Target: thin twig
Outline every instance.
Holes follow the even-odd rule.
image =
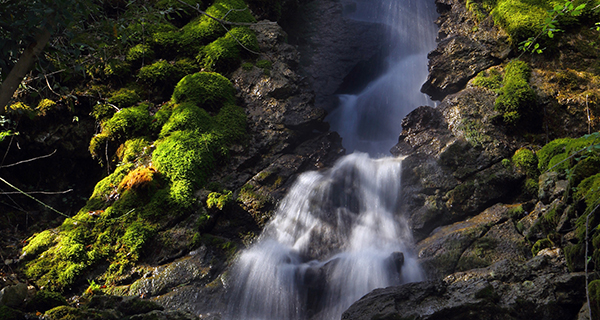
[[[15,136],[11,136],[11,138],[9,144],[0,164],[0,165],[3,164],[6,159],[7,156],[13,141],[14,137]]]
[[[0,166],[0,168],[5,168],[19,165],[25,163],[41,159],[49,157],[53,155],[58,151],[56,150],[55,150],[50,154],[33,158],[17,162],[12,164]]]
[[[65,194],[73,191],[73,189],[67,189],[69,190],[52,192],[48,191],[37,191],[27,192],[27,194],[39,194],[50,195]],[[18,194],[22,194],[22,192],[18,192],[14,191],[16,192],[0,192],[0,195],[7,195]]]
[[[57,210],[43,202],[32,196],[21,190],[7,181],[1,177],[0,176],[0,181],[4,182],[6,184],[10,187],[18,191],[22,194],[37,202],[47,208],[62,216],[78,221],[72,217],[69,216]]]

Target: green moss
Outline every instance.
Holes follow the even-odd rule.
[[[194,192],[194,183],[189,180],[185,180],[174,180],[170,188],[170,192],[169,195],[173,202],[177,205],[183,208],[188,208],[192,206],[195,202],[195,198],[193,194]]]
[[[175,131],[165,138],[156,142],[156,149],[153,154],[152,161],[158,170],[163,173],[173,181],[181,180],[194,181],[197,186],[205,182],[209,174],[215,166],[215,159],[212,151],[215,150],[219,142],[216,135],[208,133],[206,134],[200,134],[194,131]]]
[[[42,232],[33,236],[27,240],[28,243],[22,250],[23,253],[30,256],[32,255],[36,255],[46,250],[54,244],[57,236],[57,232],[53,230],[46,230]]]
[[[135,160],[143,156],[150,146],[150,143],[144,138],[136,138],[128,140],[118,149],[116,154],[118,158],[121,162],[135,162]]]
[[[246,116],[243,108],[240,107],[233,104],[226,104],[219,112],[216,117],[217,129],[222,140],[225,145],[242,142],[246,136],[247,132]]]
[[[106,133],[111,140],[118,140],[118,141],[136,137],[146,135],[149,126],[152,119],[148,112],[148,104],[140,104],[139,106],[126,108],[122,109],[118,112],[110,119],[103,123],[102,133]]]
[[[538,169],[543,172],[550,168],[549,163],[552,158],[557,155],[565,152],[565,146],[573,139],[569,138],[558,139],[554,140],[547,144],[540,150],[536,153],[538,158]]]
[[[209,209],[215,207],[221,210],[229,203],[231,203],[233,199],[231,191],[225,191],[224,193],[214,192],[210,193],[206,202],[207,206]]]
[[[72,320],[83,319],[84,317],[79,309],[73,307],[67,306],[58,306],[48,311],[44,314],[44,318],[51,320]]]
[[[172,86],[176,84],[181,78],[198,70],[198,68],[192,60],[188,59],[182,59],[172,63],[164,60],[160,60],[141,68],[137,76],[141,80],[151,85],[162,84]]]
[[[546,238],[545,238],[537,241],[533,246],[531,250],[533,256],[536,256],[539,251],[546,248],[552,248],[554,245],[554,243],[548,239]]]
[[[97,121],[101,122],[111,118],[117,110],[112,106],[108,104],[104,103],[97,103],[93,108],[93,112],[92,110],[91,114]]]
[[[109,77],[112,77],[121,79],[126,78],[130,75],[131,71],[131,67],[130,63],[116,59],[110,59],[109,62],[105,64],[104,69],[104,74]]]
[[[561,173],[565,173],[566,171],[569,167],[569,163],[567,160],[568,156],[566,153],[562,153],[555,156],[551,158],[548,164],[548,169],[549,171],[553,171]]]
[[[127,251],[127,256],[131,256],[128,258],[134,261],[138,259],[141,251],[145,244],[156,232],[156,228],[148,223],[142,220],[136,220],[127,226],[124,235],[117,242],[124,247]]]
[[[148,83],[153,84],[160,82],[165,82],[172,77],[175,72],[175,68],[172,64],[167,61],[163,60],[159,60],[149,65],[142,67],[138,73],[138,78],[143,81]]]
[[[502,83],[502,87],[499,90],[499,95],[496,99],[495,104],[495,109],[501,113],[506,124],[512,126],[516,126],[530,120],[529,118],[534,114],[536,103],[536,96],[534,91],[529,85],[528,81],[530,76],[531,70],[525,62],[517,60],[512,60],[505,68],[505,76]]]
[[[258,51],[258,43],[255,35],[253,31],[246,27],[237,27],[232,29],[224,36],[212,42],[201,49],[197,59],[200,65],[205,69],[209,71],[217,71],[226,73],[234,70],[240,65],[242,54],[249,53],[245,48],[254,51]]]
[[[97,183],[92,194],[87,203],[86,209],[93,210],[104,209],[104,204],[114,197],[116,191],[119,184],[127,174],[129,170],[133,169],[133,163],[128,165],[123,165],[118,167],[114,172]]]
[[[519,205],[509,208],[508,212],[508,216],[512,219],[517,220],[524,216],[525,211],[523,208],[523,206],[519,204]]]
[[[210,130],[213,126],[213,120],[207,112],[190,102],[186,102],[174,106],[172,110],[173,110],[171,115],[162,128],[159,137],[163,138],[167,136],[172,132],[184,130],[196,131],[201,134]]]
[[[255,66],[250,62],[246,62],[242,64],[242,68],[247,71],[253,70],[251,69]]]
[[[186,76],[176,85],[172,98],[175,103],[191,102],[209,111],[217,111],[226,103],[234,103],[234,90],[229,80],[218,73],[204,72],[201,72]]]
[[[126,88],[122,88],[115,92],[110,95],[108,102],[115,105],[119,108],[124,108],[129,107],[140,101],[141,99],[139,95],[135,90]]]
[[[537,35],[542,29],[543,24],[545,20],[549,15],[548,11],[551,10],[554,5],[559,3],[559,1],[538,0],[498,0],[495,5],[491,13],[495,23],[501,26],[506,30],[515,45],[526,39]]]
[[[519,148],[515,153],[512,158],[512,163],[519,169],[526,173],[530,177],[537,177],[538,173],[537,166],[538,168],[538,160],[535,154],[530,150],[526,148]]]
[[[173,109],[176,104],[170,101],[165,104],[158,110],[154,116],[152,121],[150,127],[152,134],[157,136],[161,131],[164,125],[169,119],[172,114]]]
[[[142,61],[147,62],[154,60],[155,53],[151,46],[143,44],[138,44],[133,47],[129,49],[125,60],[136,63],[141,63]]]
[[[496,68],[492,68],[481,72],[471,81],[474,86],[486,88],[492,90],[496,90],[500,88],[502,83],[502,76]]]
[[[215,40],[219,37],[225,34],[225,30],[221,24],[203,15],[201,17],[185,26],[182,30],[185,34],[185,36],[182,40],[182,45],[189,45],[195,42],[203,44],[206,44]],[[238,22],[254,22],[256,21],[249,10],[237,11],[246,8],[246,4],[241,0],[216,0],[206,11],[206,13],[212,16],[229,21]],[[237,10],[230,11],[235,8]]]

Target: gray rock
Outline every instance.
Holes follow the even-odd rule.
[[[462,2],[455,0],[437,0],[436,4],[441,14],[436,23],[440,26],[438,36],[439,46],[428,55],[429,61],[429,75],[421,90],[429,95],[435,100],[441,100],[449,94],[455,93],[464,88],[468,81],[482,71],[492,66],[500,64],[510,53],[511,47],[506,34],[493,24],[491,15],[479,23],[475,20]]]
[[[21,307],[24,303],[28,293],[27,285],[23,283],[19,283],[5,287],[0,290],[0,306],[4,305],[13,308]]]
[[[526,265],[503,260],[496,263],[487,268],[452,274],[441,280],[405,284],[400,286],[374,290],[351,306],[341,317],[345,320],[380,319],[457,319],[553,319],[575,319],[585,298],[585,275],[581,273],[566,273],[564,256],[543,256],[533,258],[542,261],[537,268]]]

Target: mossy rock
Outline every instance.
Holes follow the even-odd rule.
[[[161,84],[172,86],[176,84],[180,79],[186,75],[196,72],[198,68],[192,60],[188,59],[183,59],[172,63],[164,60],[160,60],[141,68],[138,73],[137,77],[144,82],[152,85]]]
[[[163,126],[160,133],[159,138],[163,138],[176,131],[187,130],[195,131],[202,133],[209,131],[214,125],[214,121],[207,111],[199,107],[195,104],[191,102],[186,102],[176,105],[172,109],[172,114]]]
[[[27,244],[22,250],[23,254],[27,256],[34,256],[46,250],[54,244],[58,234],[56,230],[49,229],[41,232],[41,233],[36,234],[27,240]]]
[[[548,17],[548,10],[551,10],[555,2],[554,1],[538,0],[529,1],[515,0],[498,0],[494,8],[491,13],[495,23],[503,27],[510,36],[512,41],[515,45],[528,38],[536,35],[540,32],[545,19]]]
[[[117,106],[119,108],[124,108],[129,107],[135,104],[141,100],[140,96],[135,89],[123,88],[117,91],[110,94],[110,98],[107,101],[112,104]]]
[[[201,44],[207,44],[224,35],[226,31],[220,23],[204,15],[191,22],[182,28],[184,35],[181,43],[183,46],[192,44],[193,42],[197,42]],[[249,10],[240,10],[248,7],[242,0],[216,0],[206,11],[207,14],[217,18],[233,22],[251,23],[256,21]]]
[[[123,140],[140,136],[146,135],[149,126],[152,119],[148,111],[148,104],[141,104],[135,107],[125,108],[114,114],[112,118],[104,123],[102,132],[107,134],[111,140]]]
[[[28,301],[26,309],[33,312],[44,312],[51,309],[56,307],[61,306],[67,305],[67,299],[59,293],[46,290],[39,290],[32,299]]]
[[[111,59],[105,64],[104,69],[104,74],[108,77],[116,78],[121,79],[127,78],[131,73],[131,65],[129,62],[116,59]]]
[[[536,95],[534,90],[530,87],[528,82],[531,73],[531,69],[525,62],[517,60],[513,60],[506,65],[505,70],[505,75],[497,98],[495,102],[495,109],[502,113],[503,119],[507,125],[514,126],[527,124],[532,121],[532,117],[535,112],[536,100]]]
[[[189,130],[187,131],[176,131],[172,133],[166,138],[156,142],[156,149],[153,154],[152,161],[158,170],[166,175],[171,181],[184,180],[191,181],[197,186],[203,184],[214,167],[215,163],[215,158],[212,151],[217,149],[220,142],[217,135],[210,133],[202,134]]]
[[[512,157],[512,161],[516,168],[520,169],[524,172],[530,177],[537,177],[538,173],[537,166],[538,168],[538,160],[534,152],[526,148],[519,148]]]
[[[237,27],[232,29],[224,36],[203,47],[197,57],[199,64],[205,69],[209,71],[216,71],[224,73],[230,72],[238,68],[240,64],[242,56],[251,53],[247,50],[258,51],[258,43],[255,35],[253,31],[246,27]]]
[[[150,143],[145,137],[141,137],[128,140],[117,149],[116,155],[119,161],[123,163],[130,162],[134,162],[138,160],[146,155],[148,155],[151,148]]]
[[[532,247],[531,252],[532,250],[532,255],[535,256],[537,255],[540,250],[547,248],[552,248],[554,245],[554,243],[550,240],[546,238],[545,239],[541,239],[536,242]]]
[[[217,111],[226,103],[234,103],[234,90],[232,84],[228,79],[217,73],[207,72],[200,72],[191,75],[185,76],[175,87],[172,99],[176,103],[191,102],[208,111]]]
[[[502,81],[502,76],[498,69],[494,68],[490,68],[490,69],[482,71],[472,80],[472,85],[474,86],[486,88],[492,90],[497,90],[501,87]]]
[[[155,53],[151,46],[146,44],[138,44],[133,47],[129,49],[126,56],[126,60],[132,63],[136,63],[138,64],[144,62],[149,62],[153,60],[155,56]]]
[[[550,142],[543,147],[536,154],[538,158],[538,169],[543,172],[550,168],[549,163],[552,158],[557,155],[565,152],[565,148],[568,143],[573,139],[569,138],[563,138],[561,139],[557,139]]]

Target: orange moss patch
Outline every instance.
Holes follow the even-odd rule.
[[[133,189],[137,191],[148,188],[154,180],[154,176],[157,172],[155,168],[151,167],[138,167],[127,174],[120,183],[118,187],[119,192],[122,192],[126,190]]]

